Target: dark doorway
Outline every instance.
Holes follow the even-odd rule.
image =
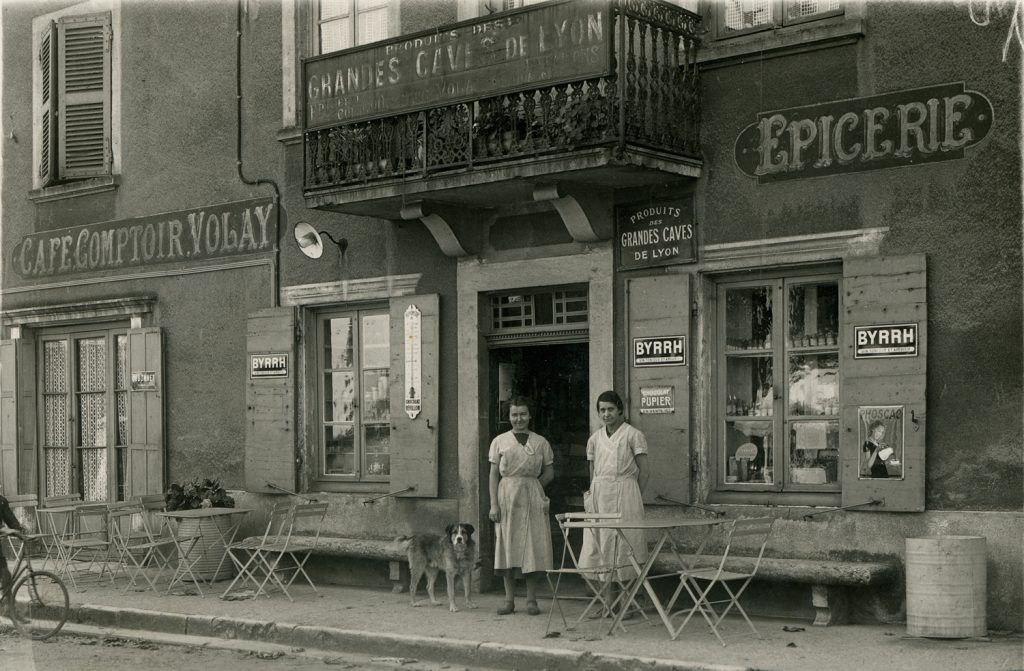
[[[509,400],[516,395],[524,395],[533,402],[531,429],[547,439],[554,452],[555,480],[545,489],[551,501],[551,513],[555,514],[582,506],[582,492],[587,488],[589,480],[585,449],[589,432],[590,410],[587,343],[562,344],[526,345],[494,349],[490,351],[489,440],[495,436],[512,428],[508,420]],[[552,522],[553,535],[560,538],[556,525]],[[484,448],[482,458],[485,463],[488,455]],[[483,483],[486,498],[486,476]],[[489,470],[486,463],[481,466]]]

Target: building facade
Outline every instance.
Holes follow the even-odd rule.
[[[2,342],[0,346],[0,479],[5,493],[114,502],[196,477],[218,477],[256,508],[294,491],[329,500],[328,534],[381,540],[462,520],[479,527],[484,586],[489,580],[487,445],[507,424],[508,399],[519,393],[534,399],[533,426],[556,450],[553,509],[572,510],[587,487],[586,438],[598,424],[593,401],[606,388],[622,392],[629,420],[648,435],[653,476],[645,492],[648,514],[776,515],[771,553],[783,558],[903,561],[904,538],[940,534],[981,535],[988,539],[989,624],[1019,630],[1022,581],[1020,50],[1004,50],[999,16],[985,23],[960,4],[728,2],[686,7],[656,0],[521,3],[412,1],[151,3],[92,0],[6,4],[3,8]],[[899,583],[858,595],[858,617],[898,619],[904,603]],[[334,580],[387,581],[385,564],[321,561]],[[809,613],[805,590],[765,587],[763,612]]]

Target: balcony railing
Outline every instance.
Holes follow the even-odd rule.
[[[389,114],[383,109],[380,116],[310,128],[309,116],[304,134],[305,164],[304,186],[308,192],[373,182],[423,178],[440,173],[478,169],[521,158],[556,155],[594,147],[609,148],[619,160],[631,149],[653,150],[667,157],[697,158],[700,108],[696,62],[698,16],[660,0],[608,0],[597,4],[609,19],[607,73],[512,90],[499,95]],[[528,10],[521,9],[487,17],[492,23]],[[469,30],[475,28],[470,21],[454,27]],[[357,55],[358,49],[340,53]],[[445,35],[447,26],[435,31]]]

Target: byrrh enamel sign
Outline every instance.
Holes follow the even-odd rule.
[[[962,158],[966,149],[979,143],[987,134],[993,122],[993,107],[982,93],[967,91],[961,82],[866,97],[758,113],[756,122],[746,127],[738,136],[735,147],[735,160],[740,170],[762,183],[928,163]]]

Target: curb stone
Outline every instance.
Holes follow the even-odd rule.
[[[453,664],[479,665],[503,668],[533,668],[548,671],[734,671],[751,671],[748,667],[710,664],[673,659],[642,657],[545,647],[340,629],[314,625],[303,625],[211,616],[188,615],[136,609],[86,604],[72,607],[70,621],[81,624],[214,638],[257,641],[329,651],[350,652],[369,655],[397,655]]]

